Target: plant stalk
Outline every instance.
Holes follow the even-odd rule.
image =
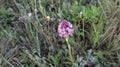
[[[71,50],[71,47],[68,41],[68,37],[67,36],[66,40],[68,48],[68,52],[70,57],[70,61],[71,61],[73,65],[74,63],[74,61]]]

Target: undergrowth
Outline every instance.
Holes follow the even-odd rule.
[[[3,67],[119,67],[120,65],[120,20],[119,22],[120,16],[120,0],[0,0],[0,66]],[[59,37],[57,29],[58,25],[63,19],[65,19],[69,21],[73,24],[74,29],[74,33],[73,36],[69,37],[69,42],[71,45],[72,55],[75,61],[75,65],[69,63],[70,58],[69,57],[67,44],[64,38]]]

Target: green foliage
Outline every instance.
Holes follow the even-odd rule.
[[[83,15],[83,19],[88,21],[89,22],[94,23],[98,21],[99,20],[100,12],[101,14],[100,7],[97,7],[93,5],[89,7],[83,7],[82,9]]]
[[[73,24],[74,28],[74,35],[71,37],[69,37],[69,42],[71,46],[72,57],[74,58],[76,67],[83,67],[90,64],[95,66],[96,67],[116,67],[120,66],[120,35],[120,25],[119,21],[120,17],[119,0],[111,1],[113,0],[103,0],[99,1],[89,0],[29,0],[10,0],[12,1],[7,0],[4,0],[0,1],[0,63],[1,67],[7,67],[12,66],[19,67],[37,67],[35,66],[42,67],[71,67],[74,65],[69,62],[70,58],[69,57],[67,43],[66,43],[64,38],[60,38],[57,31],[57,27],[59,23],[60,22],[64,19],[68,20],[69,21]],[[48,16],[50,17],[48,21]]]
[[[77,62],[76,66],[79,67],[83,67],[90,63],[90,65],[97,67],[100,67],[99,62],[97,56],[92,56],[92,49],[88,50],[88,52],[86,54],[86,59],[83,59],[85,58],[81,56],[77,56],[77,58],[76,62]],[[78,64],[79,63],[81,64]]]

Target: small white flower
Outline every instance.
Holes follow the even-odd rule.
[[[33,10],[36,12],[38,12],[38,10],[36,9]]]
[[[78,5],[78,2],[76,0],[76,5]]]
[[[81,11],[80,14],[81,15],[84,13]]]
[[[51,17],[50,19],[50,16],[48,16],[46,17],[47,21],[50,21]]]
[[[32,13],[28,13],[28,17],[31,17],[32,15]]]

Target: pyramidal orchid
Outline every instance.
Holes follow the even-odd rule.
[[[72,36],[74,32],[73,26],[69,21],[65,20],[63,20],[60,24],[59,22],[58,28],[58,32],[60,37],[62,37],[67,38],[68,36]]]
[[[67,43],[69,56],[70,56],[70,61],[73,62],[71,63],[75,65],[74,60],[72,54],[71,47],[68,41],[68,37],[71,36],[73,36],[74,31],[73,26],[69,21],[65,20],[63,20],[60,24],[59,22],[58,29],[59,36],[65,38]]]

